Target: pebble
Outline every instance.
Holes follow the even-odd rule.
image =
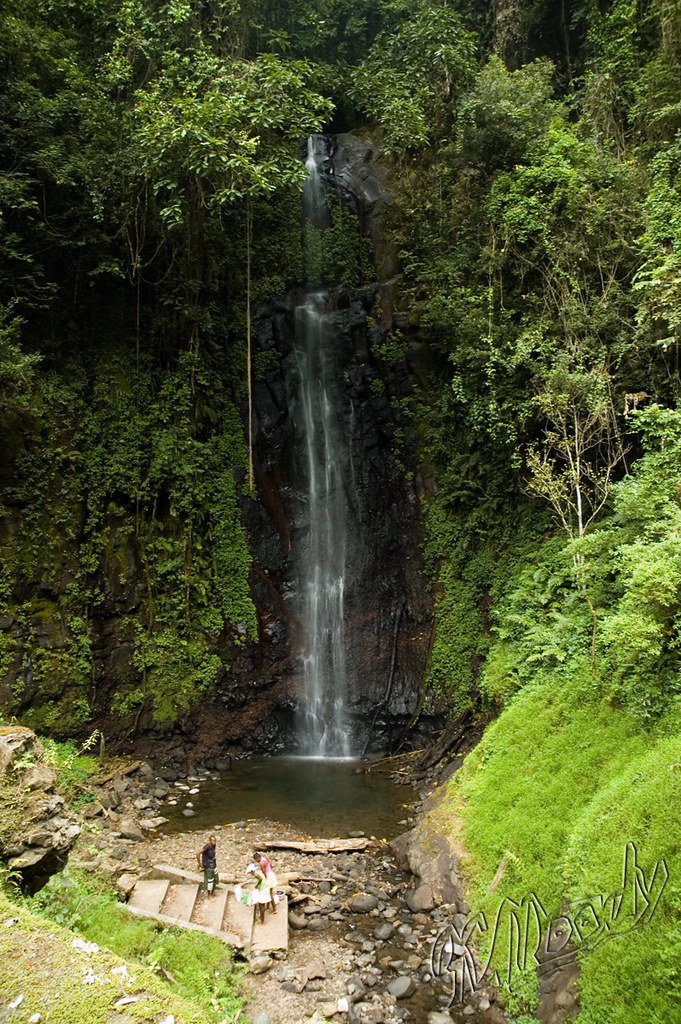
[[[398,999],[408,998],[416,991],[416,985],[413,978],[407,975],[403,975],[391,980],[388,984],[387,989],[388,993]]]
[[[367,913],[374,909],[378,906],[378,900],[374,895],[367,893],[355,893],[348,901],[348,906],[351,911],[355,913]]]
[[[300,985],[296,982],[291,980],[286,980],[281,983],[280,988],[284,991],[293,994],[300,994],[301,989]]]

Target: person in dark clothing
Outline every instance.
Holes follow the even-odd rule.
[[[217,840],[215,835],[211,835],[208,841],[203,848],[197,851],[197,861],[199,866],[203,868],[204,880],[203,884],[204,888],[210,897],[217,882],[216,845]]]

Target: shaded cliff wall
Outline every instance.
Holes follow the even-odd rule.
[[[404,406],[412,390],[409,360],[418,359],[418,347],[391,366],[381,364],[371,350],[382,343],[388,328],[370,323],[369,316],[381,291],[377,285],[365,289],[333,291],[328,297],[327,332],[340,364],[335,396],[347,450],[337,453],[351,464],[347,500],[349,518],[344,637],[349,686],[347,708],[354,734],[368,739],[373,716],[378,712],[370,742],[381,750],[396,739],[419,706],[430,641],[431,598],[422,568],[415,441]],[[254,391],[254,435],[257,490],[263,500],[244,504],[244,519],[255,559],[254,596],[259,617],[263,665],[272,666],[286,694],[277,712],[289,745],[295,748],[297,740],[292,731],[296,708],[305,698],[300,660],[297,656],[302,640],[295,609],[299,604],[296,545],[303,542],[305,493],[301,488],[301,466],[305,458],[302,439],[296,428],[295,308],[305,297],[298,291],[259,310],[257,339],[260,350],[277,352],[278,365],[266,372]],[[399,315],[392,326],[407,326]]]

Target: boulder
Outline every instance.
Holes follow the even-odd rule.
[[[4,773],[12,763],[16,764],[24,755],[35,756],[36,751],[37,739],[31,730],[20,726],[7,726],[0,728],[0,772]]]
[[[117,774],[113,780],[112,786],[115,792],[121,797],[128,791],[131,785],[130,779],[123,775]]]
[[[53,769],[41,764],[36,764],[29,767],[23,774],[21,780],[21,786],[30,791],[39,790],[48,791],[52,789],[56,786],[56,774]]]
[[[320,931],[325,930],[328,926],[328,922],[324,917],[317,915],[307,918],[307,926],[310,931]]]
[[[114,789],[103,791],[100,797],[100,802],[103,807],[108,810],[112,810],[119,806],[120,802],[120,798]]]
[[[256,956],[251,959],[249,965],[249,969],[250,973],[255,975],[264,973],[270,969],[273,962],[271,957],[262,955],[264,956]]]
[[[423,883],[414,890],[407,893],[405,899],[410,910],[414,913],[419,913],[433,909],[435,904],[432,887],[427,883]]]
[[[118,829],[122,838],[137,841],[142,841],[144,837],[140,828],[136,822],[130,819],[126,819],[121,821]]]
[[[5,838],[0,847],[0,862],[4,862],[9,869],[18,871],[22,877],[22,887],[31,892],[37,891],[50,875],[63,867],[69,852],[80,832],[80,825],[75,815],[65,806],[64,799],[55,791],[56,776],[53,770],[43,763],[44,750],[34,733],[25,727],[17,726],[0,727],[0,816],[6,826]],[[12,796],[5,809],[4,794]]]
[[[130,873],[124,873],[117,879],[116,886],[119,892],[127,898],[131,893],[138,879],[137,875]]]

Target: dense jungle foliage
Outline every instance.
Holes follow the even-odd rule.
[[[428,682],[456,708],[479,706],[502,713],[454,788],[480,899],[503,857],[508,867],[497,895],[537,888],[552,913],[563,897],[613,891],[625,841],[636,840],[646,872],[664,855],[672,872],[681,842],[677,819],[681,677],[681,413],[677,410],[681,316],[681,7],[671,0],[506,0],[493,6],[476,0],[206,0],[2,1],[0,27],[0,419],[4,445],[0,668],[30,666],[31,690],[2,696],[28,723],[68,735],[93,717],[93,622],[113,601],[125,616],[131,657],[121,668],[108,711],[133,717],[146,705],[162,720],[186,708],[227,668],[218,639],[248,644],[258,631],[248,586],[250,559],[238,508],[248,481],[242,414],[247,385],[247,301],[278,293],[304,277],[297,198],[304,173],[297,146],[310,132],[351,129],[370,140],[388,166],[395,202],[389,231],[404,274],[400,293],[414,333],[428,347],[430,374],[415,386],[411,413],[421,439],[427,566],[437,586],[436,628]],[[583,961],[583,1024],[673,1020],[678,998],[678,883],[669,884],[656,919],[654,939],[606,944]],[[355,259],[345,285],[370,284],[367,259]],[[339,215],[335,253],[352,233]],[[648,978],[636,997],[632,994],[631,976]]]

